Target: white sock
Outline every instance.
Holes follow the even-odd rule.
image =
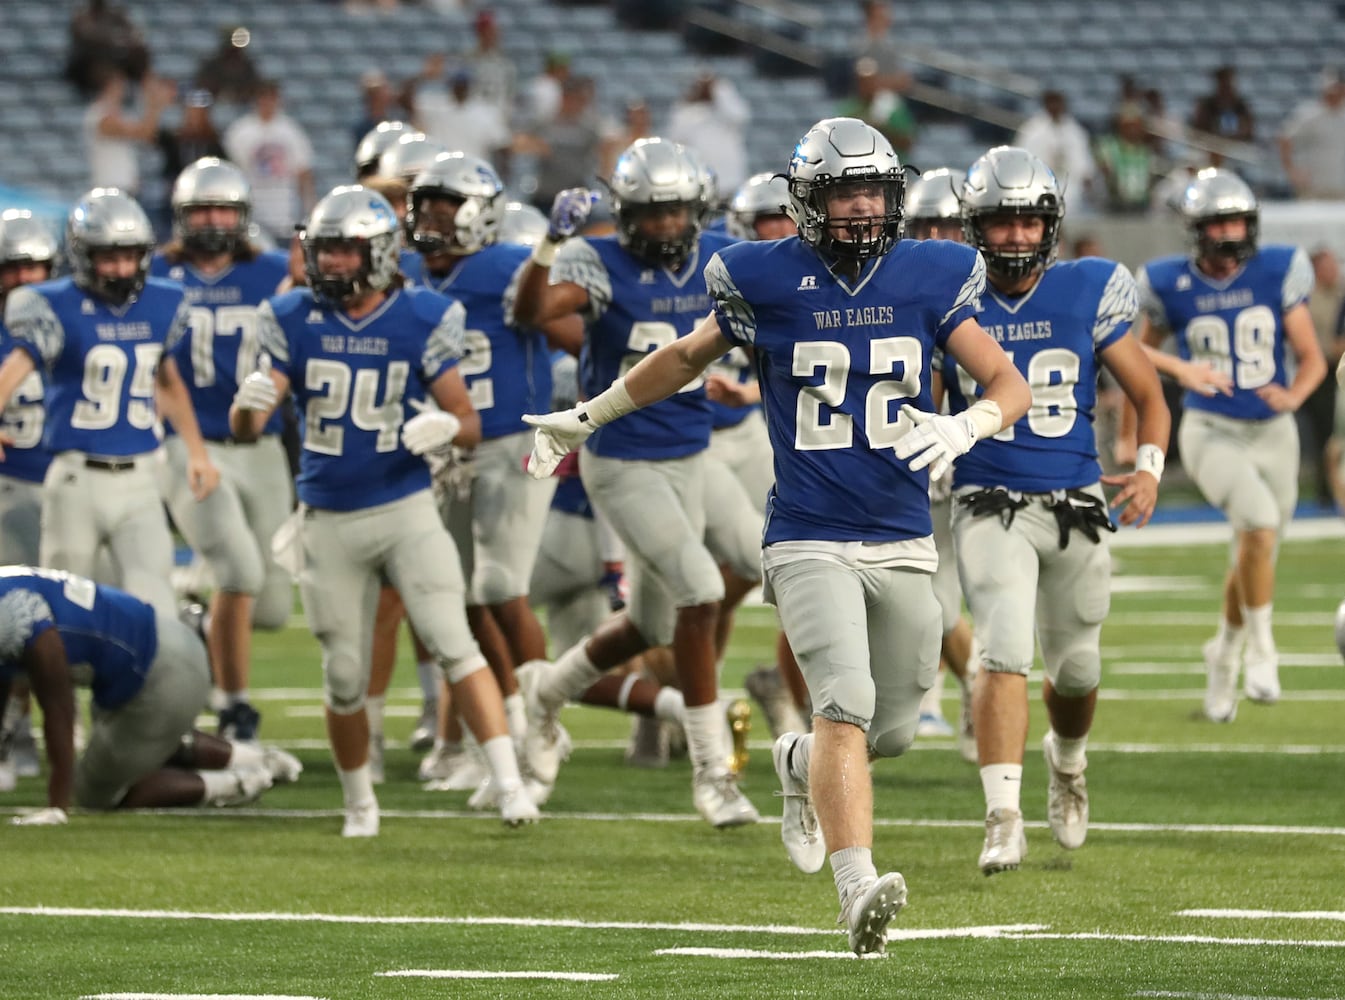
[[[603,671],[594,665],[585,650],[586,638],[564,653],[542,677],[537,689],[538,695],[544,706],[550,709],[558,709],[567,702],[578,696],[602,676]],[[541,669],[540,664],[535,664],[529,669]]]
[[[681,690],[670,687],[662,687],[654,699],[653,711],[656,718],[665,721],[671,721],[683,723],[686,715],[686,707]]]
[[[232,751],[229,761],[229,767],[265,767],[265,758],[263,752],[257,744],[246,742],[231,742]]]
[[[511,738],[517,743],[521,743],[527,731],[527,721],[525,701],[520,691],[504,698],[504,705],[507,725]]]
[[[726,739],[727,727],[720,704],[716,701],[705,705],[686,707],[683,723],[687,738],[688,754],[695,771],[707,768],[723,769],[727,761]]]
[[[250,701],[248,688],[245,687],[237,691],[224,693],[229,707],[240,704],[246,704]]]
[[[384,735],[384,721],[386,701],[386,695],[375,696],[369,695],[366,699],[365,707],[371,739],[376,741]]]
[[[208,700],[209,709],[217,713],[229,707],[229,703],[228,698],[224,691],[218,687],[212,685]]]
[[[1086,766],[1086,752],[1087,736],[1076,739],[1067,739],[1055,732],[1054,737],[1055,751],[1053,757],[1060,771],[1071,774],[1080,773]]]
[[[833,871],[834,879],[843,909],[866,884],[877,877],[876,869],[873,863],[871,849],[866,847],[850,847],[830,853],[830,861]],[[848,918],[849,914],[846,912],[842,915]]]
[[[224,797],[234,795],[238,789],[238,780],[231,770],[208,770],[196,772],[204,783],[205,789],[201,802],[203,804],[212,804]]]
[[[376,801],[369,765],[365,764],[348,771],[337,768],[340,782],[343,792],[343,802],[348,807],[362,806]]]
[[[1258,660],[1275,657],[1275,646],[1272,630],[1272,604],[1268,604],[1255,608],[1246,607],[1242,609],[1247,641],[1247,650],[1249,654],[1255,654]]]
[[[810,776],[810,760],[814,737],[812,733],[806,733],[795,741],[788,755],[787,764],[791,775],[806,786],[809,782]]]
[[[423,705],[428,706],[437,705],[438,693],[438,683],[441,673],[437,663],[432,659],[417,663],[417,670],[418,680],[422,693]]]
[[[981,767],[980,772],[986,803],[987,814],[996,809],[1020,810],[1020,797],[1023,768],[1021,764],[994,764]]]
[[[1215,639],[1219,649],[1221,659],[1235,659],[1240,656],[1245,638],[1245,618],[1244,625],[1235,626],[1228,622],[1226,618],[1221,617]]]
[[[521,786],[521,778],[513,742],[509,736],[503,735],[486,740],[481,746],[485,754],[490,772],[497,789],[501,791],[507,791]]]
[[[934,682],[922,698],[919,708],[920,715],[932,715],[939,718],[943,717],[941,702],[944,689],[945,671],[939,669]]]

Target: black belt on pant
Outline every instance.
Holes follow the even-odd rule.
[[[85,467],[102,471],[119,472],[134,470],[137,466],[137,458],[117,459],[100,459],[87,456],[84,460]]]
[[[274,437],[276,435],[262,435],[254,441],[241,441],[232,437],[212,437],[206,436],[202,439],[209,443],[227,446],[251,446],[259,443],[264,440]]]

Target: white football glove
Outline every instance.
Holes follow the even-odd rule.
[[[276,388],[268,372],[257,371],[248,375],[238,389],[234,397],[233,404],[240,410],[268,411],[275,406],[278,396]]]
[[[410,405],[419,412],[402,426],[401,441],[409,451],[418,456],[450,447],[461,428],[461,421],[453,414],[431,407],[419,400],[411,400]]]
[[[524,421],[535,428],[534,444],[527,470],[535,479],[544,479],[552,475],[563,458],[582,444],[597,428],[588,418],[586,407],[575,407],[570,409],[543,415],[528,414],[523,416]]]
[[[68,815],[65,810],[58,807],[49,807],[16,816],[12,819],[12,824],[18,826],[43,826],[66,825],[68,821]]]
[[[903,406],[901,411],[916,427],[898,439],[893,448],[897,459],[910,459],[909,466],[913,472],[929,466],[931,479],[940,479],[947,473],[955,459],[969,451],[976,441],[976,428],[973,419],[964,412],[956,415],[934,414],[919,410],[908,404]]]

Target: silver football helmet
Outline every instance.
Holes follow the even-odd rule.
[[[154,242],[152,227],[144,211],[134,198],[115,188],[95,188],[82,197],[70,211],[67,222],[66,246],[74,281],[81,288],[115,305],[122,305],[134,298],[143,289],[149,270]],[[130,277],[104,277],[97,275],[93,260],[95,252],[111,249],[131,249],[139,252],[138,268]]]
[[[751,177],[738,189],[729,205],[726,221],[727,233],[740,240],[753,241],[758,239],[755,224],[758,218],[786,215],[790,196],[787,182],[784,176],[764,171]]]
[[[1210,167],[1199,171],[1182,194],[1178,207],[1188,231],[1194,256],[1198,259],[1202,257],[1233,257],[1239,264],[1248,260],[1257,252],[1259,232],[1259,204],[1249,186],[1239,177],[1230,171]],[[1213,240],[1205,234],[1205,225],[1215,219],[1246,218],[1246,236],[1238,240]]]
[[[701,227],[704,188],[699,163],[679,144],[663,138],[644,138],[636,141],[622,153],[613,172],[609,185],[620,245],[637,258],[653,266],[677,267],[692,252]],[[670,237],[644,235],[640,224],[652,214],[685,208],[687,222],[678,233]]]
[[[1054,261],[1058,247],[1061,222],[1065,213],[1063,192],[1054,174],[1038,157],[1020,147],[1000,146],[991,149],[971,165],[962,188],[962,218],[965,241],[980,251],[990,271],[1011,281],[1022,278]],[[1040,216],[1045,223],[1041,241],[1035,245],[989,248],[981,225],[989,216],[1026,215]]]
[[[55,263],[59,250],[55,235],[27,209],[7,209],[0,216],[0,265],[26,263]]]
[[[939,168],[925,172],[908,186],[905,199],[905,220],[908,234],[916,239],[928,239],[936,230],[941,238],[952,237],[961,241],[961,206],[960,195],[966,176],[963,171],[947,168]]]
[[[409,183],[440,154],[449,151],[444,145],[429,138],[424,133],[412,131],[404,133],[380,155],[376,172],[380,176],[398,178]]]
[[[548,217],[535,207],[521,202],[509,202],[505,205],[497,236],[497,242],[520,244],[535,247],[546,237],[549,227]]]
[[[834,259],[863,260],[882,256],[889,252],[900,238],[905,182],[904,170],[889,141],[873,127],[855,118],[829,118],[817,123],[796,143],[786,174],[790,197],[787,211],[797,225],[800,238],[826,257]],[[838,194],[854,193],[863,186],[882,198],[880,214],[833,218],[828,202]]]
[[[205,157],[185,167],[175,181],[171,194],[174,234],[188,250],[211,254],[236,251],[247,243],[251,211],[251,191],[249,182],[240,170],[231,163],[214,157]],[[192,208],[222,206],[237,209],[237,220],[232,227],[192,226],[189,220]]]
[[[465,256],[473,254],[496,241],[505,203],[503,184],[493,167],[483,160],[458,151],[438,155],[412,182],[408,191],[405,229],[412,246],[423,255],[444,252]],[[449,199],[459,203],[453,222],[453,231],[448,233],[435,232],[424,216],[425,201],[429,199]]]
[[[356,178],[360,179],[378,173],[381,156],[404,135],[414,131],[412,126],[402,121],[390,120],[381,122],[363,136],[357,146],[354,158],[355,164]]]
[[[336,187],[317,204],[300,234],[308,282],[315,295],[335,304],[343,303],[372,291],[387,290],[398,275],[401,244],[399,221],[390,203],[381,194],[358,185]],[[361,251],[362,263],[354,274],[327,275],[319,269],[319,252],[326,247],[356,245]]]

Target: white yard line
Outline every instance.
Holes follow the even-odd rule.
[[[1229,946],[1249,946],[1253,947],[1280,946],[1298,948],[1310,947],[1331,949],[1345,948],[1345,940],[1293,940],[1262,938],[1227,938],[1205,935],[1166,935],[1112,934],[1100,932],[1085,932],[1065,933],[1043,932],[1021,934],[1005,933],[1004,938],[1024,940],[1082,940],[1133,943],[1210,944]]]
[[[117,992],[119,993],[104,993],[84,996],[80,1000],[325,1000],[317,997],[264,994],[195,994],[171,993]]]
[[[1135,997],[1148,998],[1170,998],[1170,1000],[1314,1000],[1314,998],[1300,998],[1270,997],[1258,995],[1253,995],[1195,992],[1145,990],[1130,994]]]
[[[1345,922],[1345,911],[1284,911],[1241,909],[1188,909],[1176,912],[1178,916],[1206,918],[1263,920],[1300,920]]]
[[[607,973],[588,973],[553,971],[509,971],[436,969],[438,970],[396,970],[373,973],[377,977],[477,980],[498,979],[553,980],[588,982],[612,981],[619,978],[619,974]]]

